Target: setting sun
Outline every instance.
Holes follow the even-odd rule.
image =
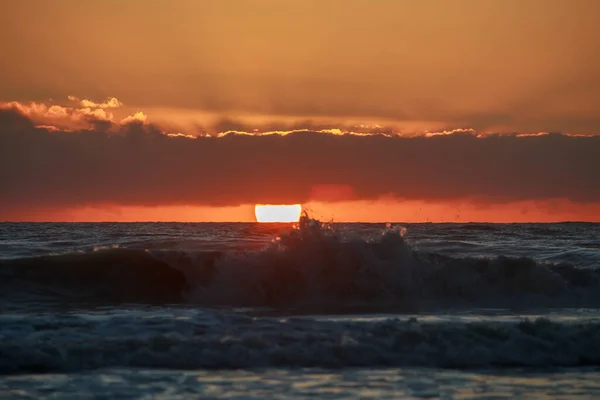
[[[281,222],[285,223],[296,222],[299,220],[302,209],[301,204],[287,205],[275,205],[257,204],[255,207],[255,216],[257,221],[262,223],[277,222]]]

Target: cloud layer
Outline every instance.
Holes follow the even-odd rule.
[[[118,99],[113,97],[109,98],[104,102],[95,102],[91,100],[84,99],[80,99],[74,96],[67,96],[68,99],[71,104],[64,105],[54,104],[49,105],[42,102],[34,102],[24,103],[13,101],[12,102],[0,103],[0,110],[16,111],[21,114],[29,118],[39,126],[54,130],[94,129],[102,131],[109,130],[117,122],[113,113],[106,109],[116,109],[124,106]],[[129,115],[120,121],[121,124],[126,124],[132,122],[145,122],[146,116],[141,112],[137,112]]]
[[[403,0],[378,1],[350,0],[307,1],[303,0],[269,0],[237,1],[234,7],[226,2],[214,0],[136,0],[108,2],[27,0],[0,2],[0,36],[5,38],[0,66],[0,101],[63,98],[72,94],[98,99],[119,98],[99,101],[79,100],[76,107],[98,109],[117,114],[119,101],[146,111],[156,119],[155,109],[165,109],[165,120],[174,113],[209,114],[221,119],[239,121],[252,116],[275,122],[287,119],[337,122],[369,121],[403,130],[440,130],[466,126],[481,132],[529,132],[546,131],[600,135],[600,31],[598,24],[600,2],[596,0],[433,0],[425,1]],[[204,123],[191,115],[191,122]]]
[[[13,211],[40,208],[79,207],[100,204],[117,204],[127,206],[164,205],[195,205],[226,206],[257,203],[301,203],[309,201],[336,201],[376,199],[384,197],[411,200],[437,201],[471,199],[487,204],[497,204],[518,201],[561,199],[584,203],[599,202],[600,137],[578,137],[555,134],[519,137],[515,135],[495,135],[480,137],[469,131],[408,138],[381,134],[361,135],[302,131],[260,136],[232,133],[218,137],[191,138],[185,135],[166,135],[157,127],[134,118],[126,123],[112,125],[110,130],[91,125],[88,129],[66,131],[58,128],[39,127],[23,109],[3,107],[0,112],[0,206],[5,217]]]

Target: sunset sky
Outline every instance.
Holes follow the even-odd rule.
[[[600,222],[600,1],[594,0],[129,0],[78,1],[0,0],[0,27],[2,58],[0,65],[0,221],[253,221],[255,203],[301,204],[319,218],[343,221],[481,221],[502,222],[583,220]]]

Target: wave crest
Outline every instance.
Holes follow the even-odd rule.
[[[138,302],[184,302],[212,306],[325,307],[352,309],[359,306],[388,307],[411,310],[463,307],[594,307],[600,305],[600,274],[594,269],[580,269],[568,264],[543,264],[527,258],[498,257],[491,259],[455,258],[416,251],[405,238],[403,228],[388,226],[378,237],[364,238],[304,216],[295,228],[283,234],[262,250],[242,251],[195,251],[153,250],[144,251],[121,249],[101,250],[94,253],[32,258],[5,262],[0,269],[22,292],[31,289],[46,293],[53,290],[61,296],[80,294],[103,300]]]
[[[451,368],[512,367],[567,367],[600,365],[600,349],[597,345],[600,329],[598,322],[568,323],[545,319],[525,320],[519,323],[463,322],[427,323],[416,319],[369,322],[337,322],[308,319],[283,319],[216,316],[212,319],[202,315],[175,318],[171,315],[149,317],[113,316],[98,319],[70,315],[47,317],[0,318],[3,328],[2,340],[0,344],[0,373],[68,371],[108,367],[143,367],[184,369],[213,368],[312,367],[340,368],[345,367],[421,366]]]
[[[405,239],[403,228],[388,226],[380,236],[368,239],[356,236],[349,232],[337,232],[332,225],[303,217],[295,229],[282,235],[269,246],[258,252],[229,252],[213,255],[210,264],[210,279],[196,280],[186,298],[193,303],[242,306],[301,307],[310,306],[349,307],[361,305],[390,306],[413,310],[446,307],[545,307],[591,306],[599,304],[600,275],[594,270],[577,268],[566,264],[555,265],[538,263],[528,258],[465,259],[448,257],[415,251]],[[168,252],[156,256],[175,266]],[[196,271],[197,261],[181,271]]]
[[[125,249],[98,249],[88,253],[77,253],[27,258],[0,262],[0,269],[2,296],[5,301],[22,301],[25,296],[37,295],[35,299],[50,299],[68,302],[76,301],[99,302],[119,302],[164,303],[181,301],[181,294],[188,284],[182,273],[142,251]]]

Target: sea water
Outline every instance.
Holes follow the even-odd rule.
[[[326,224],[304,218],[297,226],[282,224],[136,223],[62,224],[0,223],[0,398],[287,398],[589,398],[600,397],[600,224]]]

